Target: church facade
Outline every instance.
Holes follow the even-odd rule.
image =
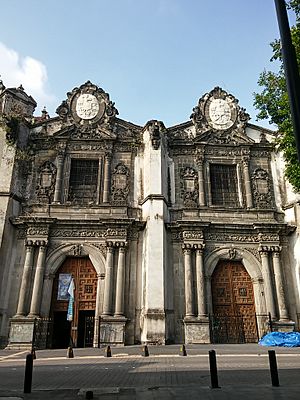
[[[254,342],[270,329],[287,331],[299,328],[300,316],[297,218],[298,198],[289,188],[283,176],[283,165],[279,155],[274,152],[274,132],[249,123],[249,116],[234,96],[217,87],[200,98],[187,122],[169,128],[157,120],[148,121],[143,127],[119,118],[117,109],[106,92],[89,81],[72,90],[57,109],[57,116],[51,119],[45,110],[39,118],[32,117],[36,102],[21,88],[7,88],[0,82],[0,149],[1,153],[0,204],[0,328],[1,344],[9,348],[46,347],[67,347],[71,341],[76,347],[112,345],[187,343],[233,343]]]

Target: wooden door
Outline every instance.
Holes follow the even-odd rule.
[[[79,314],[84,311],[89,314],[90,317],[94,316],[94,313],[96,305],[97,275],[95,270],[89,258],[85,257],[68,257],[59,269],[56,274],[54,281],[52,303],[52,314],[54,318],[59,313],[63,313],[67,318],[68,301],[60,300],[57,299],[58,289],[59,274],[71,274],[74,280],[75,289],[74,292],[74,311],[73,320],[70,324],[69,331],[74,345],[77,346],[78,336],[78,331],[82,331],[81,324],[84,324],[85,319],[79,318]],[[53,343],[57,342],[56,336],[60,334],[61,328],[59,325],[54,326],[53,339]],[[79,344],[85,346],[85,338],[81,339]],[[91,338],[89,336],[88,341],[90,342]]]
[[[212,276],[212,290],[214,327],[216,331],[214,337],[219,338],[218,342],[238,343],[249,342],[257,342],[257,329],[255,311],[254,295],[252,282],[250,277],[242,263],[234,261],[221,261],[217,266]]]

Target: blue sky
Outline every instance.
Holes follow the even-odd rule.
[[[22,83],[26,91],[38,101],[37,115],[45,104],[52,117],[56,108],[66,97],[66,93],[89,79],[110,94],[111,100],[115,102],[120,118],[142,125],[151,119],[160,119],[168,126],[187,121],[193,108],[203,94],[219,86],[236,96],[252,117],[251,122],[256,124],[256,111],[253,106],[253,92],[258,90],[257,83],[259,73],[265,69],[276,68],[268,62],[272,54],[269,43],[279,35],[274,0],[87,0],[83,1],[73,0],[8,0],[1,3],[0,46],[0,70],[1,78],[6,86],[17,86]],[[258,122],[269,128],[268,122]]]

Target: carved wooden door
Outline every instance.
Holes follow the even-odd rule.
[[[74,312],[73,319],[70,325],[70,335],[75,346],[78,344],[85,346],[85,344],[89,345],[84,338],[79,337],[81,333],[84,335],[85,329],[82,329],[81,324],[85,324],[87,319],[91,320],[92,311],[94,312],[96,306],[97,274],[89,258],[85,257],[68,257],[65,261],[56,274],[54,282],[52,304],[52,313],[55,317],[59,313],[64,313],[66,320],[66,316],[68,307],[68,300],[57,300],[58,288],[59,274],[71,274],[74,280],[75,289],[74,292]],[[59,326],[53,334],[59,334]],[[89,336],[88,343],[90,343],[91,339]],[[54,341],[57,339],[54,336]]]
[[[251,278],[242,264],[242,263],[234,261],[221,261],[217,266],[212,276],[212,292],[214,320],[213,321],[216,341],[221,342],[241,343],[246,342],[257,342],[257,330],[253,287]]]

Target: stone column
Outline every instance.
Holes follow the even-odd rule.
[[[186,317],[192,317],[194,316],[193,312],[193,308],[192,283],[192,260],[191,256],[192,254],[191,245],[187,244],[183,245],[184,262],[185,278],[185,299]]]
[[[54,197],[53,202],[55,203],[59,203],[61,202],[61,198],[62,180],[63,173],[64,157],[64,153],[59,153],[57,157],[57,170],[55,186]]]
[[[26,297],[29,286],[29,284],[30,276],[33,265],[34,248],[33,243],[30,239],[26,243],[26,252],[24,265],[22,278],[21,285],[19,293],[19,297],[16,316],[25,316],[26,310]]]
[[[107,203],[109,202],[110,186],[110,181],[111,155],[110,153],[109,153],[105,155],[104,164],[104,175],[103,194],[103,203]]]
[[[272,283],[270,271],[269,258],[269,248],[267,247],[262,246],[259,250],[260,252],[262,264],[262,273],[264,282],[265,296],[267,311],[267,312],[271,314],[271,319],[276,319],[276,314],[275,305],[272,287]]]
[[[203,166],[204,154],[201,152],[198,156],[197,158],[198,174],[199,193],[199,206],[204,206],[205,204],[205,196],[204,181]]]
[[[196,252],[196,273],[197,291],[198,313],[198,317],[202,317],[207,316],[206,302],[205,289],[205,277],[204,273],[203,254],[203,245],[197,245]]]
[[[104,299],[103,302],[103,310],[102,315],[111,315],[112,313],[111,309],[112,301],[113,278],[113,265],[114,247],[112,242],[108,242],[107,245],[107,254],[106,258],[105,275]]]
[[[246,197],[246,204],[247,208],[253,208],[252,190],[251,185],[249,169],[249,158],[247,157],[246,156],[243,160],[243,168],[245,185]]]
[[[45,241],[41,241],[39,245],[39,250],[38,254],[37,265],[35,275],[32,296],[29,316],[31,317],[35,317],[39,315],[40,311],[41,299],[43,282],[44,274],[45,263],[46,253],[47,249]]]
[[[97,289],[96,300],[95,315],[94,330],[93,347],[98,347],[99,343],[99,324],[100,315],[101,295],[101,290],[102,282],[104,279],[105,275],[103,274],[97,274]]]
[[[275,277],[275,283],[278,303],[279,313],[279,319],[282,320],[288,320],[288,313],[285,298],[283,283],[282,271],[281,267],[280,258],[280,250],[281,250],[279,246],[276,246],[273,250],[272,254],[274,271]]]
[[[126,250],[124,241],[119,244],[118,266],[117,272],[116,289],[116,294],[115,311],[114,316],[123,316],[124,314],[124,296],[125,274],[125,250]]]

